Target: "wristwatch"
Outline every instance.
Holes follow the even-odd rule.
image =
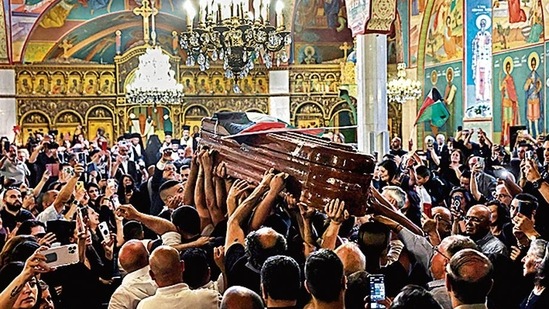
[[[541,186],[544,181],[544,179],[543,178],[539,178],[539,179],[532,182],[534,188],[536,189],[540,189]]]

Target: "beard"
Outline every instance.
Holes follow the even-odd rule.
[[[17,212],[22,208],[22,204],[21,202],[17,202],[13,203],[5,202],[5,204],[8,210],[12,212]]]

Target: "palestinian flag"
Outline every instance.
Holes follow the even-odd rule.
[[[443,100],[441,95],[436,88],[432,88],[428,95],[425,99],[419,111],[416,119],[415,124],[416,125],[421,122],[429,121],[432,125],[437,127],[441,127],[445,124],[449,117],[449,112]]]

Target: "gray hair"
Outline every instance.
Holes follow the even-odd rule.
[[[532,253],[536,258],[536,259],[540,259],[540,260],[544,258],[546,248],[548,243],[546,240],[540,239],[536,239],[531,242],[531,243],[530,247],[528,251]]]
[[[391,198],[395,200],[396,201],[396,205],[398,209],[402,209],[404,207],[406,200],[406,193],[404,190],[397,186],[387,186],[383,188],[383,192],[387,192]]]

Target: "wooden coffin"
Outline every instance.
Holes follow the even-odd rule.
[[[216,151],[215,163],[225,162],[228,176],[246,180],[252,183],[258,184],[267,169],[273,168],[278,172],[284,172],[289,174],[286,189],[297,198],[305,188],[309,193],[309,207],[322,208],[332,199],[338,198],[345,201],[346,208],[351,215],[361,216],[366,213],[366,201],[368,197],[370,183],[374,172],[375,164],[373,156],[357,152],[351,146],[330,142],[312,135],[293,131],[262,132],[239,135],[231,135],[235,131],[227,128],[227,123],[233,120],[238,121],[238,117],[231,119],[231,115],[220,113],[211,118],[204,118],[202,123],[200,144]]]

